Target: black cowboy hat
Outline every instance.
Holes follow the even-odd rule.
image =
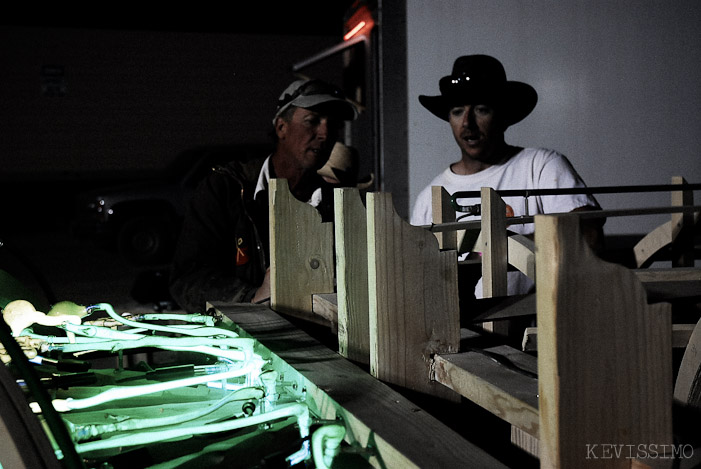
[[[484,104],[493,105],[504,112],[507,126],[517,123],[527,116],[535,107],[538,97],[534,88],[525,83],[514,81],[507,81],[505,71],[502,64],[495,58],[485,55],[471,55],[458,57],[455,61],[451,75],[440,78],[439,85],[441,95],[437,96],[419,95],[419,102],[432,113],[447,122],[449,110],[456,105],[473,104]]]

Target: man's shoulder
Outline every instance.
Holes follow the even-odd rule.
[[[524,148],[504,164],[507,165],[526,165],[536,167],[541,167],[555,160],[566,160],[566,157],[561,153],[552,149],[541,147],[530,147],[528,148]]]
[[[255,184],[265,161],[268,155],[264,155],[245,159],[233,159],[223,164],[212,167],[212,173],[216,176],[222,176],[225,178],[232,178],[240,184],[246,184],[251,183]]]

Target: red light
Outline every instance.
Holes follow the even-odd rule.
[[[352,29],[347,33],[345,34],[343,39],[347,41],[360,31],[366,24],[366,22],[365,21],[361,21]]]

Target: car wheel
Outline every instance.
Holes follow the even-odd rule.
[[[118,248],[121,256],[128,262],[135,265],[151,265],[168,262],[172,254],[175,242],[175,231],[174,222],[163,216],[154,217],[142,216],[130,220],[123,225],[118,236]]]

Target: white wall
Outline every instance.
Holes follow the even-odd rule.
[[[422,188],[441,170],[461,157],[447,124],[433,116],[418,103],[418,94],[438,95],[438,79],[449,74],[456,56],[480,53],[494,55],[504,64],[508,79],[528,82],[539,92],[539,103],[531,115],[507,131],[506,140],[514,145],[550,147],[567,155],[589,186],[649,184],[668,184],[672,176],[681,175],[693,183],[701,182],[701,2],[694,0],[656,1],[644,0],[626,1],[590,0],[579,1],[459,0],[407,0],[409,123],[409,190],[411,205]],[[597,196],[604,208],[668,205],[669,193]],[[645,233],[669,216],[608,219],[606,233]]]

